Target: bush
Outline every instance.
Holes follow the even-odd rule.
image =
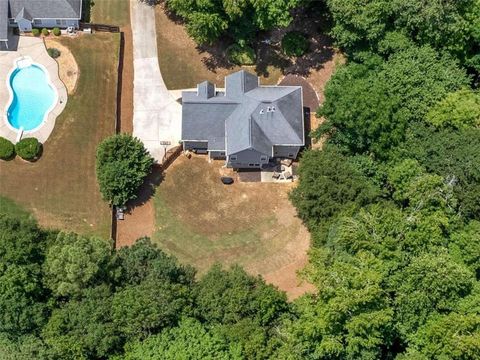
[[[254,51],[251,47],[247,46],[242,46],[238,44],[234,44],[229,46],[227,50],[227,56],[230,62],[239,65],[254,65],[256,61],[256,55]]]
[[[283,38],[281,44],[282,49],[284,53],[288,56],[295,56],[297,57],[301,56],[307,52],[309,45],[307,38],[301,33],[292,31],[287,33]]]
[[[54,58],[54,59],[59,57],[61,54],[61,53],[58,49],[54,48],[48,48],[47,51],[50,56],[50,57]]]
[[[39,154],[41,149],[41,145],[37,139],[35,138],[25,138],[21,140],[15,145],[15,150],[18,155],[22,158],[26,160],[32,160],[36,159]]]
[[[128,201],[136,198],[136,193],[139,187],[150,172],[153,164],[153,159],[147,151],[140,140],[127,134],[121,134],[112,136],[104,140],[98,147],[96,157],[96,166],[97,178],[103,198],[112,205],[117,206],[125,205]]]
[[[55,27],[52,31],[52,33],[56,36],[60,36],[61,34],[61,32],[59,28],[57,27]]]
[[[2,137],[0,137],[0,159],[4,159],[4,160],[12,158],[15,153],[14,145],[9,140]]]
[[[42,35],[44,36],[48,36],[49,34],[49,33],[48,29],[44,28],[41,30]]]
[[[40,34],[40,30],[36,28],[32,29],[32,34],[35,36],[39,36]]]

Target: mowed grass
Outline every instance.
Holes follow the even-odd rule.
[[[30,213],[22,207],[10,199],[0,196],[0,215],[2,214],[6,214],[13,217],[20,219],[23,218],[27,219],[32,217]]]
[[[33,213],[41,225],[52,228],[56,228],[90,234],[96,234],[106,237],[110,234],[110,211],[108,205],[101,199],[95,175],[95,155],[97,144],[106,137],[114,133],[119,39],[119,34],[102,33],[93,35],[87,35],[76,38],[60,38],[61,43],[71,50],[79,66],[80,74],[75,94],[69,97],[65,110],[57,119],[53,133],[44,145],[42,158],[34,163],[28,163],[19,158],[6,162],[0,162],[0,195],[9,198]]]
[[[94,23],[98,23],[111,25],[124,26],[130,24],[129,11],[129,6],[130,0],[95,0],[94,5],[91,9],[91,21]]]
[[[218,262],[226,266],[236,263],[243,265],[250,272],[265,275],[286,267],[304,257],[309,243],[309,237],[300,220],[295,217],[295,211],[288,200],[289,184],[235,183],[227,187],[220,182],[221,161],[209,164],[204,157],[194,157],[190,160],[182,156],[166,172],[164,180],[158,187],[154,199],[156,222],[156,227],[153,239],[162,249],[176,256],[180,261],[193,265],[202,272],[209,268],[213,263]]]
[[[211,81],[220,87],[224,87],[224,80],[225,76],[242,68],[252,73],[256,72],[256,66],[247,66],[243,67],[230,65],[224,61],[224,49],[218,47],[212,50],[221,55],[216,58],[209,53],[198,48],[195,42],[188,36],[183,25],[173,21],[166,15],[162,6],[156,6],[156,27],[158,55],[162,76],[168,89],[177,89],[194,88],[199,83],[205,80]],[[263,73],[258,73],[261,77],[261,83],[271,85],[277,83],[282,74],[281,69],[270,65],[267,67],[268,77]]]

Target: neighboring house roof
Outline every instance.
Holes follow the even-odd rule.
[[[30,22],[33,18],[27,10],[23,7],[17,15],[16,14],[15,21],[17,22],[23,19],[30,20]]]
[[[258,77],[242,70],[225,77],[225,92],[216,92],[214,85],[208,82],[204,82],[198,85],[197,92],[185,90],[182,94],[182,140],[208,140],[208,150],[225,150],[228,155],[251,149],[272,157],[272,148],[276,145],[283,145],[304,146],[304,130],[302,96],[302,89],[298,86],[260,86]]]
[[[8,14],[8,0],[0,0],[0,41],[7,41],[8,39],[8,27],[9,23]]]
[[[0,0],[1,1],[8,1],[10,8],[10,17],[15,19],[22,13],[27,13],[30,18],[36,18],[43,19],[41,18],[64,19],[80,19],[82,12],[82,0]],[[26,16],[22,18],[28,19]]]

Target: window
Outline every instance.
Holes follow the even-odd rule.
[[[267,156],[261,156],[260,159],[260,161],[267,161]]]
[[[261,165],[259,164],[253,164],[257,167],[259,167]]]
[[[42,21],[38,19],[34,19],[34,25],[41,25],[42,23]]]
[[[253,163],[249,163],[248,165],[249,167],[253,167],[255,165]]]
[[[56,25],[61,25],[61,21],[60,20],[56,20]]]
[[[230,160],[234,161],[237,160],[237,156],[235,155],[231,155],[230,158]]]
[[[294,154],[293,153],[289,153],[288,156],[288,157],[293,158],[294,156]]]

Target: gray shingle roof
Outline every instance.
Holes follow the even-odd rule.
[[[23,7],[17,15],[16,14],[15,21],[17,22],[23,19],[30,20],[30,21],[34,19],[33,18],[27,10]]]
[[[304,131],[302,97],[302,89],[298,86],[259,86],[258,77],[242,70],[226,77],[225,82],[226,92],[215,92],[212,84],[206,82],[199,84],[197,92],[187,91],[182,93],[182,140],[201,140],[208,141],[208,150],[226,150],[227,155],[234,154],[243,150],[252,149],[272,157],[272,149],[274,145],[287,145],[304,146]],[[223,143],[223,148],[217,147]]]
[[[8,16],[8,0],[0,0],[0,41],[7,41],[8,39],[8,25],[9,21]]]
[[[42,18],[65,19],[80,19],[82,12],[82,0],[8,0],[10,5],[10,17],[15,18],[24,8],[32,18]]]

